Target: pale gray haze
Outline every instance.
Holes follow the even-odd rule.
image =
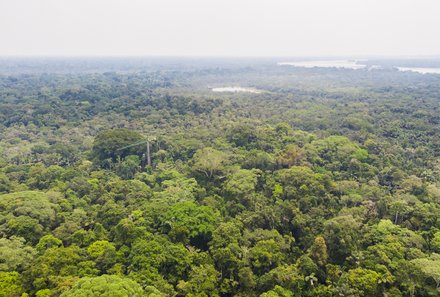
[[[107,0],[0,0],[0,56],[152,56],[312,56],[431,55],[440,55],[440,0],[434,0],[273,0],[268,1],[254,0]]]

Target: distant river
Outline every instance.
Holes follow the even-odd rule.
[[[367,67],[367,65],[362,64],[357,60],[316,60],[312,61],[308,61],[288,62],[280,62],[276,64],[281,65],[285,65],[297,67],[310,68],[318,67],[319,68],[339,68],[352,69],[356,70],[359,69],[363,69]],[[415,72],[423,74],[440,74],[440,68],[412,67],[395,67],[400,71],[408,71]],[[382,67],[377,65],[368,66],[368,70],[372,70],[383,69]]]
[[[357,63],[357,61],[349,60],[319,60],[315,61],[311,61],[289,62],[281,62],[276,64],[281,65],[287,65],[297,67],[312,68],[316,67],[329,68],[340,68],[357,69],[361,69],[366,67],[366,65],[360,64]]]
[[[215,92],[234,92],[232,93],[241,92],[253,93],[257,94],[262,93],[262,91],[257,89],[240,87],[219,87],[217,88],[212,88],[212,91]]]
[[[398,67],[396,68],[400,71],[406,71],[417,72],[423,74],[440,74],[440,68],[426,68],[408,67]]]

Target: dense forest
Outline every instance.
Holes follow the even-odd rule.
[[[305,297],[440,296],[440,75],[402,72],[392,67],[392,61],[374,61],[385,66],[379,69],[300,68],[279,65],[272,59],[92,59],[0,60],[0,296],[63,296],[168,296]],[[259,92],[213,92],[212,87],[246,86]]]

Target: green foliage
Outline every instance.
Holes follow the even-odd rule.
[[[63,297],[68,297],[73,296],[77,297],[94,296],[104,296],[127,297],[139,297],[144,296],[144,292],[139,284],[127,278],[123,278],[113,275],[102,275],[102,276],[90,278],[89,277],[83,278],[76,282],[72,288],[61,295]]]
[[[197,266],[193,267],[189,275],[189,278],[187,282],[183,281],[179,282],[178,287],[179,291],[186,296],[193,297],[197,296],[204,297],[212,296],[214,297],[219,296],[218,291],[218,280],[219,274],[212,265],[206,265]]]
[[[165,238],[161,237],[153,237],[148,240],[139,239],[134,243],[130,252],[131,264],[130,269],[134,271],[142,271],[159,272],[166,276],[166,278],[173,282],[176,282],[186,274],[191,264],[192,260],[190,252],[181,244],[174,244]]]
[[[54,247],[58,247],[62,246],[62,241],[54,236],[49,234],[42,237],[40,239],[37,245],[36,244],[36,249],[37,249],[39,253],[43,253],[46,249]]]
[[[169,229],[169,233],[171,237],[178,241],[181,241],[185,243],[189,240],[197,247],[204,247],[204,243],[206,243],[210,240],[218,218],[218,213],[209,207],[205,206],[200,206],[192,202],[181,202],[173,205],[164,215],[164,220],[165,228]]]
[[[228,134],[228,140],[232,143],[233,143],[237,146],[243,146],[248,148],[253,146],[256,141],[257,141],[258,137],[255,130],[251,125],[243,124],[239,124],[231,129]]]
[[[111,243],[105,240],[94,241],[87,249],[87,252],[94,261],[99,269],[104,272],[108,271],[117,261],[117,255],[115,246]]]
[[[379,288],[379,282],[380,276],[377,272],[367,269],[357,268],[348,271],[347,273],[342,276],[341,281],[347,283],[350,287],[354,289],[358,292],[359,296],[375,296],[380,293],[378,292]]]
[[[435,252],[440,253],[440,231],[437,231],[434,235],[433,239],[431,240],[431,244],[432,248]]]
[[[327,246],[325,240],[322,236],[317,236],[315,239],[313,244],[310,249],[310,257],[313,259],[316,264],[320,266],[324,266],[327,262],[328,258]]]
[[[275,177],[280,182],[283,187],[284,191],[284,195],[287,199],[292,198],[296,198],[302,195],[325,195],[326,188],[330,187],[330,181],[329,177],[323,174],[313,172],[310,168],[306,167],[301,167],[295,166],[290,168],[277,171]]]
[[[277,285],[274,289],[271,290],[260,295],[260,297],[292,297],[294,296],[292,292],[281,287]]]
[[[35,297],[50,297],[52,295],[52,291],[49,289],[43,289],[38,291],[37,291],[35,295],[37,296]]]
[[[228,195],[234,197],[242,197],[251,195],[255,192],[255,188],[257,184],[259,175],[261,174],[261,170],[255,170],[257,169],[251,170],[242,169],[229,176],[227,181],[225,183],[224,188]]]
[[[294,144],[289,144],[283,151],[278,154],[276,161],[277,165],[281,168],[287,168],[293,166],[297,166],[301,165],[304,161],[305,155],[304,149],[301,148]]]
[[[77,61],[69,60],[69,74],[65,74],[66,61],[45,62],[44,70],[30,58],[18,65],[0,59],[0,67],[6,75],[0,77],[0,296],[219,296],[223,297],[292,296],[414,296],[427,297],[439,295],[440,209],[440,172],[438,99],[440,95],[440,76],[405,73],[385,68],[379,71],[281,67],[269,61],[159,60],[152,63],[141,60],[87,60],[88,71]],[[212,93],[208,87],[233,84],[260,88],[262,93]],[[152,163],[147,167],[147,135]],[[23,65],[32,65],[23,73]]]
[[[118,157],[123,158],[129,155],[134,155],[141,152],[140,148],[136,146],[131,148],[121,149],[125,147],[134,144],[143,140],[142,136],[140,134],[128,129],[119,128],[115,129],[106,130],[97,135],[94,141],[93,148],[93,155],[101,164],[105,164],[105,160],[109,159],[113,162],[116,162]]]
[[[193,157],[193,169],[202,173],[208,178],[212,178],[216,174],[221,173],[228,161],[228,157],[225,153],[210,147],[205,148],[201,149],[196,152]]]
[[[3,297],[18,297],[23,296],[24,290],[21,282],[19,273],[15,272],[4,272],[0,271],[0,296]]]
[[[425,276],[425,277],[430,278],[435,282],[437,289],[440,285],[440,255],[436,254],[432,254],[430,258],[426,258],[416,259],[412,260],[412,261],[422,272]]]
[[[360,238],[362,234],[359,229],[363,226],[358,222],[351,216],[340,216],[328,220],[325,224],[325,229],[324,238],[327,243],[329,253],[331,258],[340,263],[344,261],[347,257],[357,250],[360,244]]]
[[[257,200],[256,193],[256,188],[258,183],[258,179],[261,175],[261,170],[257,169],[253,169],[249,170],[245,169],[240,169],[229,176],[224,184],[223,188],[225,193],[225,197],[229,200],[233,200],[244,206],[246,208],[251,209],[255,209]]]
[[[0,219],[1,227],[0,232],[4,235],[12,236],[12,235],[24,237],[26,240],[37,241],[44,232],[51,227],[55,219],[54,205],[49,200],[46,194],[35,191],[25,191],[23,192],[19,192],[1,195],[0,196]]]
[[[301,274],[299,270],[296,265],[284,265],[276,268],[261,276],[260,281],[260,286],[262,290],[269,290],[274,287],[279,286],[289,290],[290,292],[294,293],[295,296],[299,296],[303,295],[305,287],[305,276]]]
[[[72,281],[79,277],[84,276],[94,275],[98,273],[98,271],[95,267],[95,263],[87,261],[82,252],[77,246],[72,246],[68,247],[53,247],[46,250],[43,255],[37,258],[29,272],[32,276],[33,281],[32,286],[36,289],[55,288],[63,285],[63,281]]]
[[[22,238],[12,237],[8,239],[6,238],[0,238],[0,271],[16,271],[21,272],[27,269],[30,265],[36,254],[36,252],[34,248],[25,245],[25,240]]]
[[[255,271],[260,274],[266,272],[267,272],[271,269],[276,267],[280,264],[284,257],[280,244],[273,239],[269,239],[267,240],[262,240],[257,242],[256,245],[249,250],[249,256],[251,264]]]

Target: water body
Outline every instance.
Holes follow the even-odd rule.
[[[259,94],[263,92],[260,90],[255,89],[251,88],[237,87],[227,86],[229,87],[224,87],[212,88],[211,90],[214,92],[233,92],[231,93],[243,92]]]
[[[440,74],[440,68],[431,68],[413,67],[398,67],[396,68],[400,71],[408,71],[415,72],[423,74]]]
[[[358,62],[354,60],[318,60],[316,61],[310,61],[288,62],[281,62],[276,64],[281,65],[285,65],[297,67],[312,68],[316,67],[325,68],[336,68],[357,69],[361,69],[366,68],[366,65],[356,63]]]

